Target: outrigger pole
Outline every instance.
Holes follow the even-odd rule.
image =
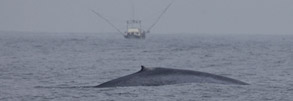
[[[161,18],[167,11],[173,3],[175,1],[173,0],[164,10],[156,20],[155,23],[153,23],[147,31],[149,33],[152,28],[158,23]]]
[[[123,31],[121,31],[112,23],[106,18],[99,13],[93,10],[91,10],[92,12],[104,20],[114,28],[120,33],[123,35],[125,34],[121,32]]]
[[[147,33],[149,33],[152,28],[157,24],[162,17],[168,10],[175,0],[173,0],[163,11],[155,21],[149,28],[146,32]],[[111,20],[109,20],[103,16],[99,13],[93,10],[90,10],[99,17],[106,21],[106,22],[114,28],[116,29],[114,30],[116,30],[121,34],[125,36],[123,32],[118,29],[114,24],[109,21]],[[133,13],[135,13],[134,9],[134,5],[132,0],[132,7],[133,11],[132,12],[133,14],[132,15],[134,20],[135,14]],[[145,33],[144,30],[143,33]]]

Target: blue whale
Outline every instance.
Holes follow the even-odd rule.
[[[226,77],[218,75],[203,72],[197,71],[186,70],[178,69],[174,69],[158,67],[150,67],[152,68],[141,66],[141,70],[135,73],[128,75],[112,80],[109,81],[96,86],[94,86],[99,88],[112,87],[119,87],[140,86],[154,86],[167,85],[185,83],[208,83],[227,84],[243,85],[247,85],[249,84],[241,81]]]

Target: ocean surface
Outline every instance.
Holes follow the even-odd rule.
[[[293,101],[293,35],[245,35],[234,34],[227,35],[185,34],[148,34],[146,40],[128,40],[117,34],[71,33],[40,33],[18,32],[0,32],[0,100],[3,101],[117,101],[135,101],[139,100],[160,101],[266,101]],[[228,77],[243,81],[251,85],[233,85],[192,83],[158,86],[121,87],[113,88],[83,88],[86,86],[95,86],[106,81],[110,80],[139,71],[141,65],[148,67],[162,67],[193,70],[211,73]]]

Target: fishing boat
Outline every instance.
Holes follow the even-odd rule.
[[[124,36],[125,38],[130,39],[145,39],[145,35],[146,33],[141,27],[141,20],[128,20],[127,23],[127,31],[125,32],[126,34]]]
[[[133,18],[132,20],[128,20],[126,21],[127,25],[127,29],[124,33],[117,28],[112,22],[111,24],[111,21],[106,18],[99,13],[93,10],[91,10],[92,12],[104,20],[110,25],[117,31],[125,37],[123,38],[130,39],[145,39],[146,35],[146,33],[150,33],[150,30],[158,23],[161,18],[166,12],[172,4],[174,2],[171,2],[164,10],[155,21],[146,31],[142,28],[142,21],[140,20],[135,20],[134,14],[134,10],[133,11]],[[134,7],[133,5],[133,10],[134,8]]]

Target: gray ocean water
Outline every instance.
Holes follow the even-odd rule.
[[[0,101],[101,101],[99,100],[109,101],[115,100],[120,101],[135,101],[140,100],[163,101],[173,101],[173,100],[186,101],[266,101],[270,100],[275,101],[293,101],[293,35],[216,35],[194,34],[149,34],[145,40],[126,40],[121,35],[113,34],[73,33],[40,33],[18,32],[0,32]],[[140,69],[140,65],[144,65],[148,67],[163,67],[201,71],[220,75],[244,81],[252,85],[232,85],[191,83],[160,86],[140,87],[102,88],[81,88],[84,86],[94,86],[109,80],[136,72]]]

